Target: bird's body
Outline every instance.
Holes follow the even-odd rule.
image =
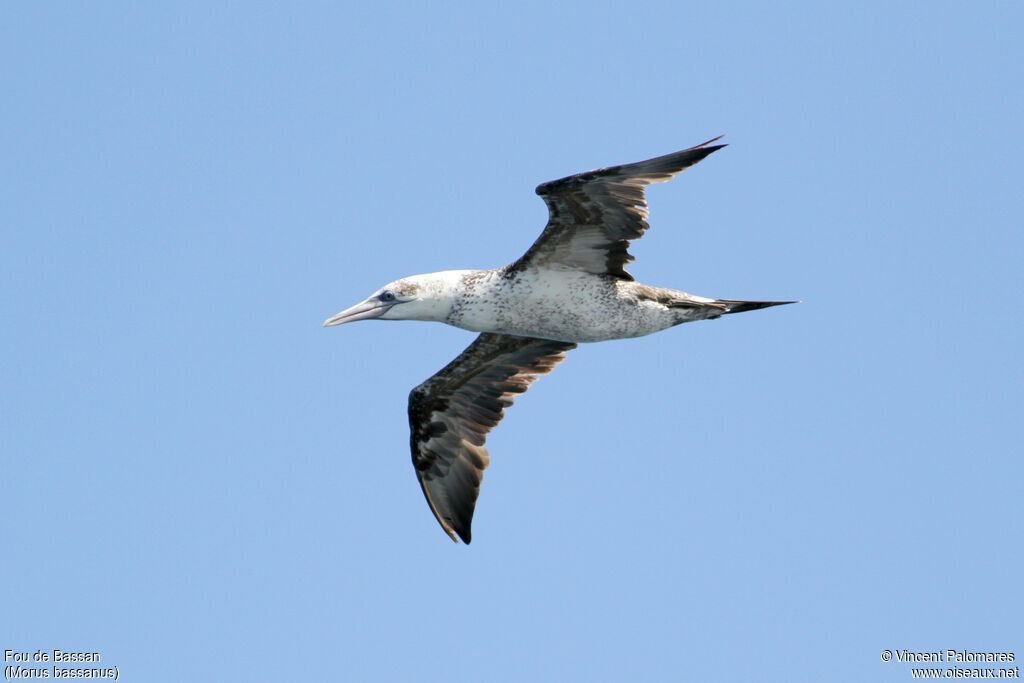
[[[397,292],[411,285],[432,293],[438,303],[436,321],[475,332],[489,332],[581,343],[644,336],[684,322],[718,316],[726,312],[727,307],[710,299],[671,289],[652,287],[632,281],[605,275],[596,276],[569,269],[528,269],[512,271],[509,266],[488,270],[458,270],[414,276],[397,281],[393,287]]]
[[[719,148],[708,144],[638,163],[592,171],[543,184],[536,189],[548,204],[551,219],[540,237],[520,259],[504,267],[488,270],[455,270],[412,276],[391,282],[364,301],[326,320],[325,326],[369,318],[430,320],[482,333],[457,359],[410,392],[409,411],[413,460],[421,487],[438,521],[454,541],[457,535],[469,543],[472,517],[482,475],[490,460],[484,445],[487,432],[498,423],[515,395],[523,392],[539,375],[550,371],[576,344],[648,335],[682,323],[791,302],[713,299],[635,282],[623,267],[632,259],[627,250],[630,240],[639,238],[647,228],[644,186],[666,180]]]

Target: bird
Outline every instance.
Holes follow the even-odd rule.
[[[540,376],[551,371],[577,344],[643,336],[683,323],[790,303],[797,301],[757,301],[708,298],[676,290],[639,284],[624,268],[634,260],[628,250],[631,241],[642,237],[649,227],[645,187],[668,180],[723,147],[718,136],[694,147],[648,160],[589,171],[538,185],[536,192],[546,203],[550,217],[540,236],[520,258],[502,267],[483,270],[450,270],[401,278],[383,286],[364,300],[325,320],[324,327],[368,319],[437,321],[480,334],[457,358],[411,391],[408,406],[412,460],[423,493],[437,521],[452,540],[471,543],[473,515],[484,472],[491,461],[484,440],[503,417],[506,408]]]

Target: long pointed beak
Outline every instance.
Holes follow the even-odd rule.
[[[376,318],[380,316],[392,306],[376,299],[370,299],[349,308],[327,319],[322,326],[327,327],[360,320]]]

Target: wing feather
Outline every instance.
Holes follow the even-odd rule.
[[[471,540],[471,522],[484,470],[489,465],[489,454],[484,446],[487,433],[499,422],[517,394],[523,393],[538,376],[549,372],[577,344],[527,337],[484,333],[446,367],[414,389],[409,398],[412,460],[423,492],[436,518],[452,539],[457,541],[456,535],[468,544]]]
[[[549,220],[543,232],[527,252],[510,267],[510,271],[557,265],[595,274],[633,280],[624,267],[634,259],[628,251],[630,241],[641,237],[648,228],[645,189],[648,184],[666,181],[725,145],[708,146],[720,138],[715,138],[689,149],[640,162],[595,170],[544,183],[536,188],[536,193],[544,198],[549,210]]]

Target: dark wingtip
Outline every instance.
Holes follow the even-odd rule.
[[[695,146],[694,149],[703,148],[712,143],[716,142],[720,140],[724,137],[724,134],[721,134],[705,142]],[[728,146],[728,143],[722,143],[717,145],[712,148],[711,147],[712,151]]]
[[[728,145],[724,144],[708,146],[724,137],[720,135],[698,145],[676,152],[642,161],[613,166],[580,173],[540,184],[535,189],[536,194],[542,196],[569,186],[585,184],[603,176],[609,176],[644,164],[649,172],[668,173],[670,177],[697,163],[716,151]],[[668,178],[657,180],[648,180],[648,182],[660,182]]]
[[[741,301],[719,300],[718,303],[724,304],[728,307],[724,314],[729,314],[742,312],[775,306],[797,303],[802,303],[799,301]]]

